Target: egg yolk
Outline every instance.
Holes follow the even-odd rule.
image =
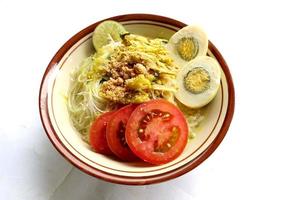
[[[184,78],[184,85],[185,87],[189,92],[197,94],[203,92],[209,88],[210,77],[208,72],[204,69],[200,67],[197,67],[188,72],[186,76]]]
[[[198,53],[198,41],[194,38],[190,37],[188,38],[181,38],[176,45],[177,51],[181,58],[187,61],[189,61],[196,57]]]

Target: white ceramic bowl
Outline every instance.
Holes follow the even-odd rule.
[[[74,129],[69,118],[65,99],[69,87],[70,79],[70,74],[74,68],[79,66],[83,59],[91,55],[94,51],[91,39],[93,31],[99,22],[96,22],[75,35],[61,47],[48,65],[41,83],[39,101],[40,115],[45,130],[50,140],[56,148],[64,157],[81,170],[91,175],[108,181],[125,184],[147,184],[165,181],[179,176],[189,171],[197,166],[207,158],[217,147],[224,137],[229,127],[234,111],[234,91],[232,79],[227,65],[221,55],[213,44],[209,42],[209,56],[216,57],[222,68],[222,75],[221,86],[216,97],[205,109],[205,118],[202,122],[201,129],[195,138],[189,142],[184,151],[178,158],[171,162],[163,165],[157,166],[149,165],[142,162],[122,162],[100,154],[93,152],[88,145],[81,138],[79,133]],[[151,37],[169,38],[173,34],[181,28],[185,26],[185,24],[175,20],[161,16],[145,14],[131,14],[109,18],[123,24],[129,32]]]

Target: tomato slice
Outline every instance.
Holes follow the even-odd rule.
[[[173,160],[179,156],[183,151],[187,143],[188,137],[188,125],[182,112],[173,104],[163,99],[149,101],[138,106],[131,115],[128,121],[125,134],[127,143],[132,151],[140,158],[145,161],[154,164],[164,164]]]
[[[131,114],[134,110],[136,107],[136,105],[132,104],[125,106],[117,111],[116,112],[111,120],[108,124],[106,130],[106,135],[108,144],[111,150],[116,156],[125,161],[133,161],[138,159],[132,152],[128,146],[126,141],[125,138],[125,130],[127,122]]]
[[[115,112],[116,111],[112,111],[103,114],[98,117],[97,118],[93,123],[90,129],[90,136],[89,134],[90,139],[90,143],[91,147],[95,150],[95,152],[107,155],[112,155],[112,152],[109,147],[107,143],[106,136],[106,130],[107,124],[111,119],[113,116]]]

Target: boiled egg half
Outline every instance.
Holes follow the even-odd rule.
[[[202,56],[196,58],[189,62],[184,66],[180,69],[177,75],[178,91],[175,96],[180,102],[188,107],[193,108],[199,108],[209,103],[216,95],[218,91],[220,85],[221,77],[221,69],[219,63],[213,58],[206,56]]]
[[[177,32],[170,38],[168,43],[166,46],[169,51],[171,56],[173,59],[175,64],[180,68],[188,62],[200,56],[202,56],[206,55],[208,48],[208,39],[206,33],[198,26],[194,25],[190,25],[183,28]]]

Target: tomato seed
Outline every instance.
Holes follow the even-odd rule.
[[[163,118],[167,118],[171,116],[169,115],[171,114],[167,113],[163,115]]]
[[[146,120],[149,122],[152,118],[148,113],[146,116]]]
[[[140,133],[143,133],[144,131],[145,130],[141,128],[137,131]]]
[[[162,119],[166,121],[166,120],[170,120],[171,115],[169,113],[165,113],[162,117]]]
[[[125,138],[125,124],[121,121],[119,125],[119,131],[118,135],[120,142],[123,147],[128,147],[128,145]]]
[[[158,116],[159,115],[155,112],[150,112],[151,117],[154,118]]]

